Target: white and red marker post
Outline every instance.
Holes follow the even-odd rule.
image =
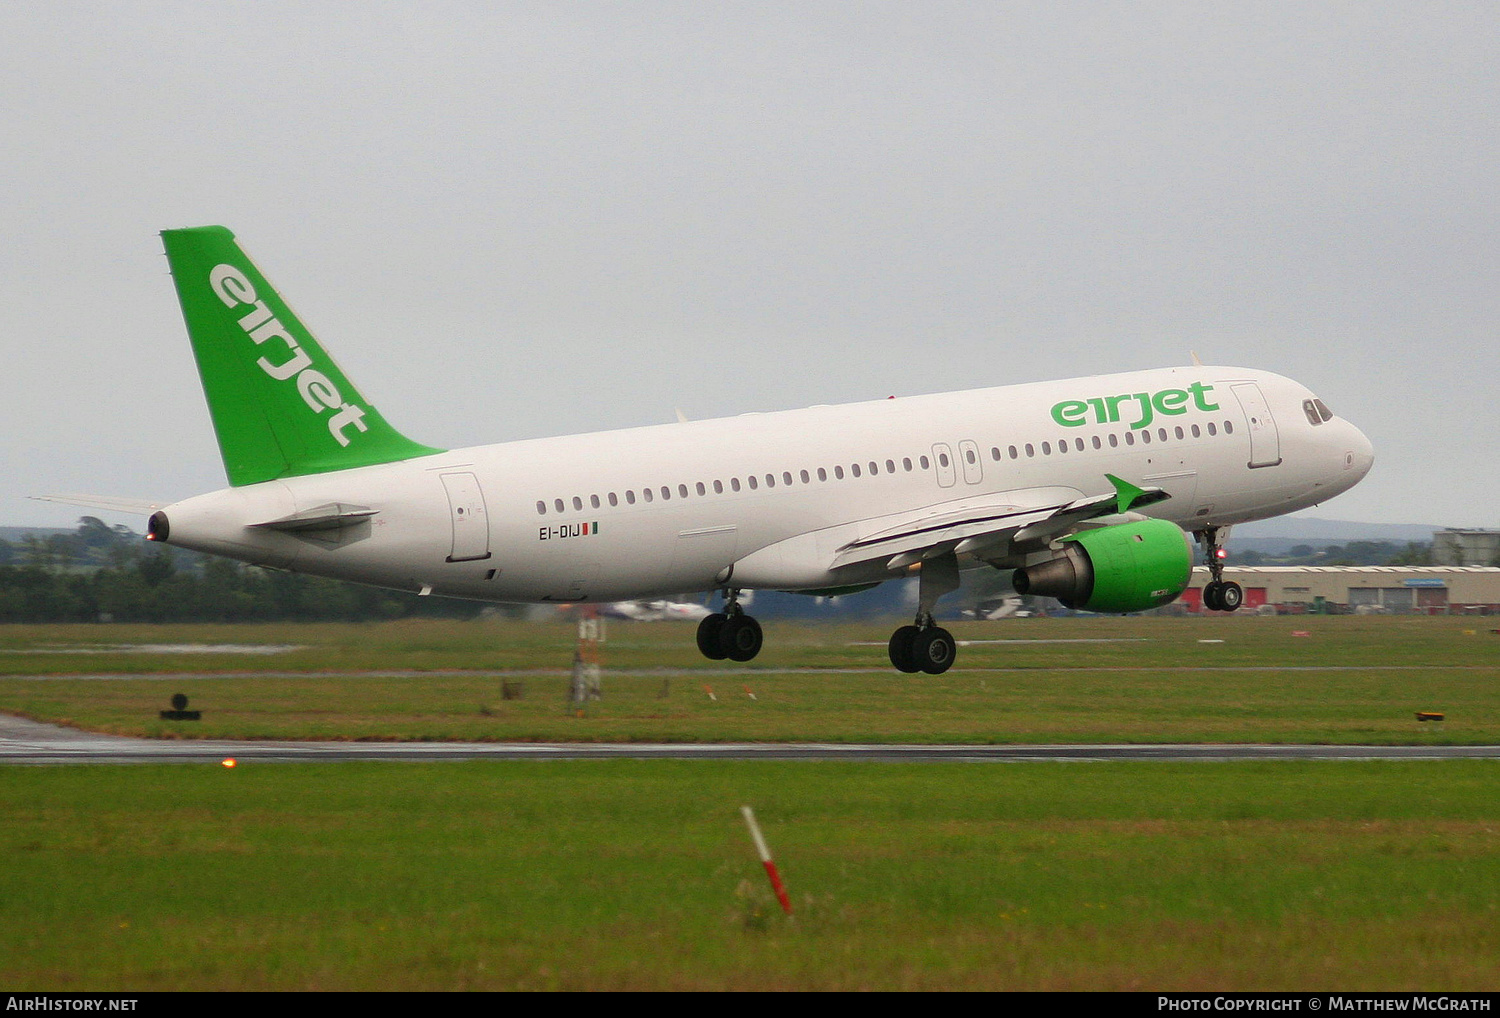
[[[787,891],[780,877],[767,845],[750,806],[742,806],[741,810],[751,834],[757,851],[767,873],[774,891],[785,913],[791,916],[792,908]]]

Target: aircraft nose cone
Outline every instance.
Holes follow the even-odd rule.
[[[1349,435],[1345,457],[1345,468],[1353,473],[1356,480],[1361,479],[1368,473],[1374,462],[1373,446],[1365,434],[1353,425],[1348,425]]]

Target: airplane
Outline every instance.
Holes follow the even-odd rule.
[[[674,621],[701,621],[712,613],[708,607],[702,604],[664,599],[643,599],[612,602],[599,608],[604,616],[643,622]],[[740,605],[745,606],[748,600],[742,597]]]
[[[1189,584],[1196,537],[1212,575],[1203,596],[1208,607],[1232,612],[1244,601],[1240,585],[1223,581],[1223,540],[1231,526],[1316,505],[1354,486],[1373,465],[1371,442],[1305,386],[1269,371],[1198,364],[915,396],[448,450],[420,444],[401,434],[363,397],[222,225],[161,233],[230,486],[162,507],[150,503],[147,539],[264,566],[430,594],[506,602],[569,603],[652,599],[687,591],[719,591],[725,604],[698,623],[697,646],[711,660],[751,661],[763,646],[762,628],[745,610],[741,591],[770,588],[827,597],[917,573],[919,596],[914,619],[892,633],[888,658],[900,672],[941,674],[956,660],[956,641],[932,616],[937,598],[960,587],[960,566],[1010,569],[1016,592],[1055,597],[1071,609],[1128,614],[1171,603]]]

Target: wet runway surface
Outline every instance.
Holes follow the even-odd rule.
[[[389,761],[644,759],[779,760],[834,760],[872,762],[993,762],[1145,760],[1171,761],[1435,759],[1479,758],[1500,759],[1500,746],[1339,746],[1313,745],[971,745],[733,744],[631,744],[233,741],[225,740],[153,740],[95,734],[0,714],[0,764],[220,763],[229,757],[239,762]]]

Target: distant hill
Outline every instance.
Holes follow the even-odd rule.
[[[1435,531],[1443,529],[1440,525],[1395,523],[1377,524],[1295,516],[1284,516],[1233,527],[1231,542],[1272,540],[1294,544],[1305,543],[1313,545],[1342,544],[1352,541],[1430,542]]]

